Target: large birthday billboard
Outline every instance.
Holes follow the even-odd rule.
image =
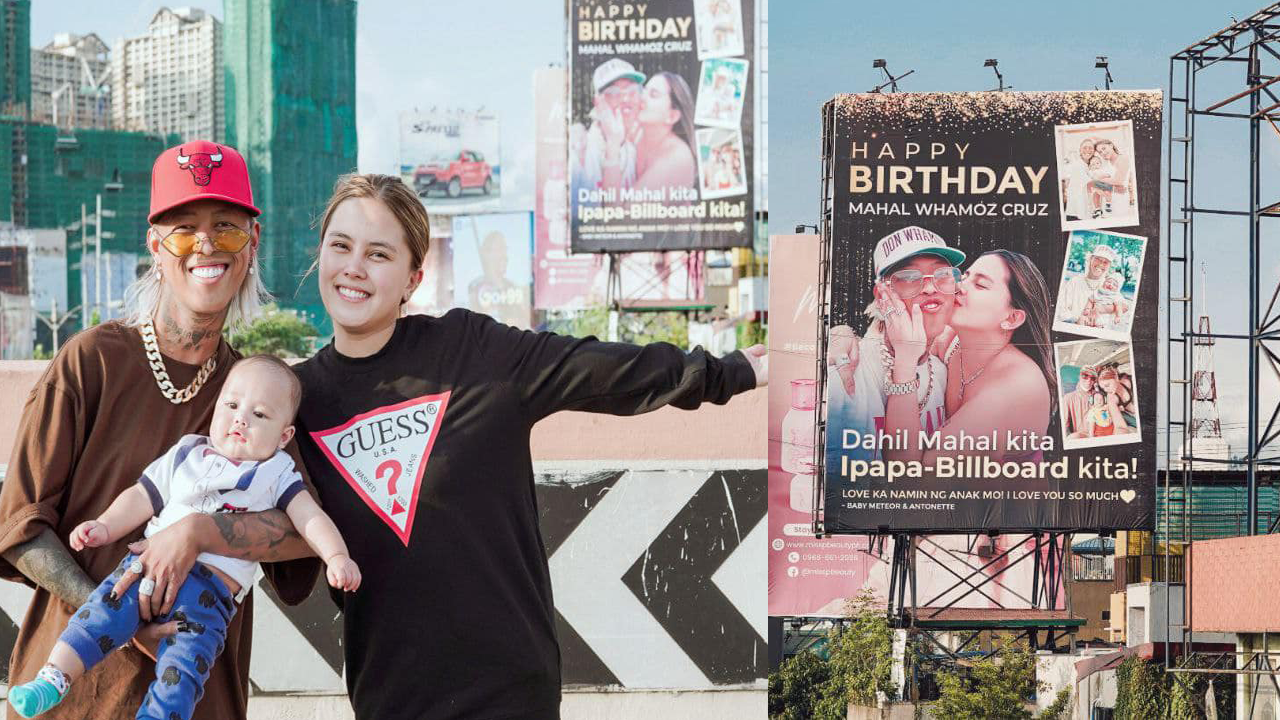
[[[1154,515],[1161,110],[1160,92],[1101,92],[864,94],[840,96],[824,105],[824,161],[833,197],[828,233],[830,270],[824,470],[827,532],[1150,529]]]
[[[571,247],[577,252],[613,252],[721,248],[753,244],[753,122],[752,51],[754,40],[753,0],[652,0],[642,3],[607,0],[569,0],[570,125],[568,139]]]

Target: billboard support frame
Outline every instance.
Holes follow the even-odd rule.
[[[920,654],[906,677],[902,695],[914,700],[919,698],[922,660],[941,667],[961,661],[961,653],[985,631],[1011,631],[1014,643],[1025,639],[1030,650],[1053,650],[1066,638],[1068,647],[1073,647],[1078,623],[1071,618],[1072,604],[1065,580],[1066,569],[1070,566],[1070,532],[1034,532],[1034,548],[1024,550],[1021,544],[1005,549],[965,576],[939,563],[959,578],[958,582],[919,605],[917,593],[917,555],[932,556],[919,548],[919,541],[928,534],[912,533],[894,533],[886,617],[892,628],[907,630],[908,642],[922,648],[932,643],[942,653]],[[1015,620],[993,618],[964,621],[940,621],[938,617],[974,593],[983,594],[982,587],[999,579],[1029,557],[1033,559],[1031,610],[1057,611],[1060,599],[1067,616],[1058,622],[1046,617]],[[970,633],[955,649],[948,648],[938,635],[955,635]],[[931,603],[967,586],[964,592],[939,606]],[[1012,558],[989,575],[984,571],[1008,558]],[[994,653],[993,649],[976,653],[985,658]],[[931,627],[934,621],[946,622],[945,627]]]
[[[1271,403],[1270,418],[1263,430],[1260,420],[1263,403],[1259,377],[1263,359],[1278,373],[1277,356],[1263,341],[1276,341],[1275,295],[1280,293],[1280,282],[1267,308],[1260,306],[1262,219],[1280,216],[1280,203],[1261,203],[1261,128],[1264,121],[1280,134],[1280,97],[1270,88],[1277,80],[1261,73],[1262,53],[1280,60],[1280,36],[1274,30],[1280,14],[1280,3],[1275,3],[1181,50],[1170,57],[1167,151],[1168,155],[1166,234],[1169,244],[1166,260],[1166,366],[1170,388],[1166,396],[1164,489],[1165,499],[1163,557],[1166,583],[1171,587],[1182,585],[1184,600],[1181,616],[1173,618],[1171,592],[1165,592],[1165,671],[1190,674],[1268,675],[1276,689],[1279,655],[1268,652],[1265,638],[1262,652],[1228,654],[1195,649],[1190,567],[1184,570],[1182,583],[1169,582],[1175,553],[1182,562],[1193,537],[1193,514],[1190,500],[1198,463],[1212,467],[1243,463],[1246,480],[1246,535],[1280,531],[1280,518],[1259,528],[1260,469],[1274,464],[1274,458],[1262,458],[1263,451],[1280,445],[1280,432],[1273,432],[1280,409],[1280,403]],[[1198,116],[1247,121],[1249,140],[1248,170],[1249,174],[1248,210],[1228,212],[1248,219],[1249,294],[1247,334],[1201,332],[1194,325],[1194,262],[1197,243],[1194,220],[1201,214],[1223,212],[1195,206],[1195,124]],[[1201,457],[1195,454],[1192,410],[1193,396],[1194,345],[1219,339],[1243,339],[1249,343],[1247,370],[1247,450],[1242,460]],[[1196,90],[1198,73],[1221,62],[1244,63],[1243,89],[1201,108]],[[1184,660],[1202,660],[1205,667],[1174,667],[1172,652],[1179,651]],[[1248,98],[1248,113],[1222,111],[1225,106]],[[1259,686],[1255,681],[1250,702],[1250,717]],[[1215,252],[1221,252],[1220,237],[1212,240]],[[1181,277],[1181,293],[1175,295],[1174,282]],[[1174,491],[1180,491],[1179,507],[1174,507]],[[1181,178],[1174,174],[1174,166],[1181,166]],[[1226,668],[1219,665],[1229,655]],[[1251,656],[1237,663],[1240,655]]]
[[[814,445],[814,475],[812,501],[812,529],[816,537],[824,538],[825,482],[825,464],[826,422],[828,401],[824,390],[828,380],[826,357],[828,350],[828,332],[831,310],[830,287],[834,200],[833,186],[835,155],[835,111],[824,105],[821,132],[822,163],[819,216],[820,248],[818,256],[819,276],[815,317],[817,322],[816,341],[815,379],[818,390],[815,400]]]

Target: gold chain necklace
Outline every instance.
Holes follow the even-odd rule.
[[[158,344],[153,324],[149,321],[141,326],[140,331],[151,371],[160,390],[169,401],[175,405],[187,402],[197,394],[214,371],[217,365],[216,352],[208,358],[200,368],[194,380],[185,388],[178,390],[173,384],[167,372]]]

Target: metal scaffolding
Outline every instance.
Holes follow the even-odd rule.
[[[1244,469],[1245,534],[1276,532],[1280,516],[1260,517],[1258,501],[1268,502],[1263,471],[1280,465],[1280,403],[1262,401],[1259,378],[1265,366],[1280,379],[1280,355],[1273,343],[1280,342],[1279,284],[1273,290],[1269,304],[1262,303],[1263,265],[1262,232],[1266,219],[1280,217],[1280,196],[1263,201],[1261,140],[1265,125],[1280,133],[1280,5],[1276,3],[1174,54],[1170,60],[1168,155],[1169,159],[1167,232],[1166,365],[1170,385],[1166,399],[1163,495],[1168,505],[1158,529],[1166,578],[1170,578],[1171,564],[1180,563],[1201,519],[1191,501],[1198,474],[1195,469],[1218,471],[1238,462]],[[1247,343],[1247,446],[1241,459],[1214,457],[1196,449],[1197,428],[1204,426],[1194,408],[1216,394],[1211,375],[1196,372],[1195,351],[1220,340]],[[1240,237],[1203,231],[1197,236],[1197,222],[1206,223],[1209,215],[1247,221],[1248,287],[1247,332],[1239,333],[1212,332],[1206,324],[1200,324],[1194,310],[1197,250],[1218,255],[1239,251]],[[1165,663],[1171,673],[1269,675],[1274,686],[1280,656],[1263,649],[1239,663],[1232,653],[1198,652],[1192,642],[1191,572],[1186,572],[1182,582],[1170,582],[1170,589],[1181,585],[1186,602],[1180,617],[1171,616],[1170,593],[1166,593]],[[1196,189],[1220,187],[1224,178],[1202,168],[1197,176],[1197,121],[1204,132],[1212,120],[1248,129],[1248,199],[1246,207],[1210,207]],[[1244,89],[1225,97],[1201,98],[1196,84],[1210,78],[1229,77]],[[1180,637],[1186,667],[1171,667],[1173,638]],[[1259,683],[1254,684],[1247,717],[1252,717]]]

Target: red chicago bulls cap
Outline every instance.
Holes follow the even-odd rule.
[[[147,222],[154,222],[159,215],[177,206],[200,199],[222,200],[242,207],[255,217],[261,213],[253,204],[252,190],[246,164],[242,156],[231,146],[204,141],[193,141],[169,148],[159,155],[153,166],[150,211]]]

